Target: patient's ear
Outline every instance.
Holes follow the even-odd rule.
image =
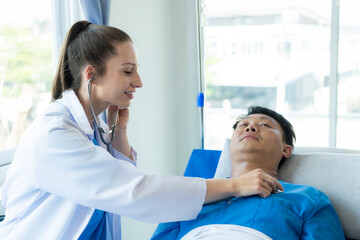
[[[287,144],[283,144],[283,154],[282,152],[283,157],[288,158],[291,156],[292,152],[292,150],[293,150],[291,146]]]

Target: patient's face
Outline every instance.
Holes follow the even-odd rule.
[[[279,123],[271,117],[264,114],[254,114],[249,116],[244,117],[238,124],[232,135],[230,147],[230,152],[232,160],[235,159],[245,159],[249,156],[256,156],[257,161],[267,161],[271,164],[278,164],[284,155],[284,147],[287,146],[283,140],[283,131]]]

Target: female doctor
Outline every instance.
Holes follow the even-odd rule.
[[[69,31],[63,45],[56,75],[53,84],[52,95],[53,101],[45,112],[35,120],[23,135],[3,186],[2,195],[3,204],[6,209],[4,221],[0,225],[0,239],[121,239],[120,215],[152,223],[188,220],[196,218],[204,203],[218,200],[230,196],[236,197],[257,194],[266,197],[274,190],[282,187],[275,179],[263,173],[256,172],[238,178],[205,180],[200,178],[190,178],[175,176],[150,176],[136,168],[136,153],[129,144],[126,131],[129,117],[128,108],[137,88],[141,87],[142,83],[137,71],[138,63],[134,46],[130,38],[125,32],[113,27],[92,24],[86,21],[81,21],[74,24]],[[97,117],[105,109],[108,113],[108,124]]]

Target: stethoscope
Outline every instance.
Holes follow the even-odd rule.
[[[110,147],[113,140],[115,134],[115,130],[116,124],[118,117],[118,111],[120,110],[117,110],[113,125],[111,126],[111,130],[109,131],[110,139],[109,141],[106,141],[103,135],[105,132],[98,122],[97,121],[91,101],[91,97],[90,90],[92,85],[92,81],[96,78],[96,75],[93,75],[88,81],[88,94],[91,110],[94,118],[95,126],[98,130],[101,141],[106,145],[108,153],[109,151],[110,153]]]

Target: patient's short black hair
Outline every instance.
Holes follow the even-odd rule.
[[[235,130],[239,122],[246,116],[252,115],[255,114],[263,114],[271,117],[277,121],[280,125],[281,126],[284,133],[284,137],[286,144],[290,145],[293,149],[294,147],[294,142],[296,141],[296,137],[292,124],[280,114],[270,109],[264,107],[258,106],[251,106],[248,108],[248,112],[246,115],[242,115],[238,117],[234,125],[233,124],[233,129]]]

